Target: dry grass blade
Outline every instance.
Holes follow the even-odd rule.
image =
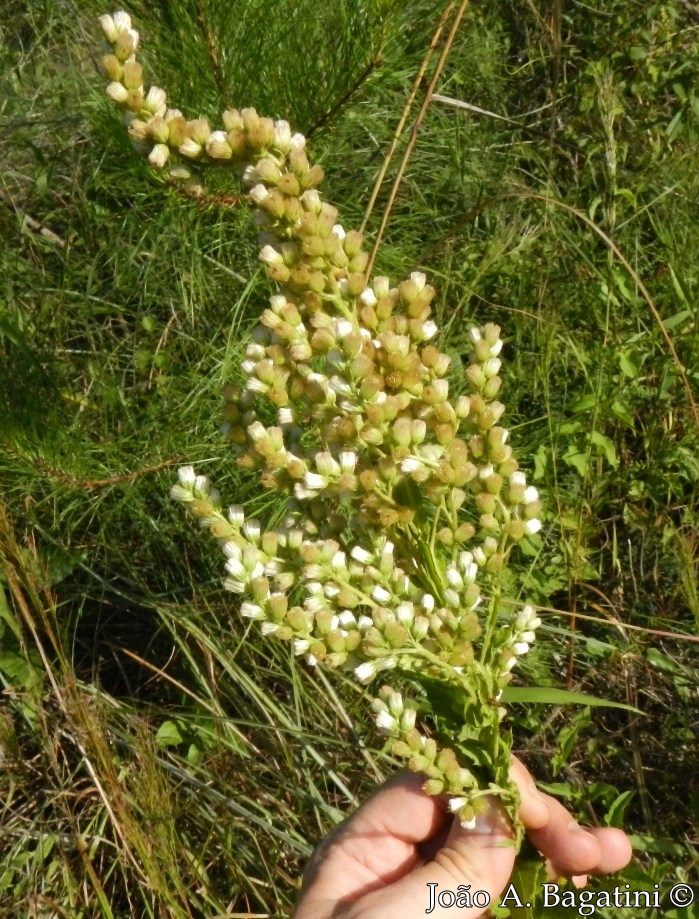
[[[448,34],[414,123],[407,143],[385,207],[366,269],[367,277],[370,274],[388,222],[393,205],[430,103],[434,90],[441,75],[463,17],[470,0],[461,0]],[[453,3],[449,5],[443,16],[427,55],[426,61],[430,60]],[[408,105],[398,126],[401,133],[407,116]],[[417,92],[417,82],[409,100],[409,107],[412,107],[414,96]],[[392,155],[393,149],[388,154]]]

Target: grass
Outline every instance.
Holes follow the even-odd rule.
[[[238,476],[218,432],[222,388],[235,377],[244,339],[267,297],[247,211],[215,175],[200,201],[162,184],[134,155],[94,73],[99,3],[49,0],[29,6],[10,0],[0,14],[1,277],[0,559],[2,811],[0,915],[209,917],[289,914],[301,866],[315,844],[391,766],[359,738],[372,737],[360,694],[353,686],[308,673],[281,649],[251,639],[221,587],[219,565],[167,497],[175,467],[186,460],[211,475],[225,494],[261,510],[271,501]],[[551,612],[523,679],[531,683],[564,685],[634,705],[644,717],[619,711],[513,708],[518,751],[589,820],[622,822],[636,835],[637,871],[659,880],[696,872],[699,800],[686,794],[696,776],[699,519],[696,404],[699,378],[697,170],[699,32],[688,4],[613,2],[600,9],[529,2],[468,9],[436,86],[440,96],[477,106],[483,113],[431,101],[394,200],[375,266],[395,279],[422,268],[439,288],[438,320],[454,362],[464,350],[467,323],[495,320],[506,330],[507,402],[513,437],[549,507],[544,533],[520,566],[525,593]],[[228,104],[252,104],[308,133],[346,226],[358,226],[442,10],[432,3],[346,2],[321,9],[314,0],[274,7],[249,0],[237,19],[212,0],[171,0],[158,6],[132,4],[155,78],[188,113],[214,115]],[[376,233],[409,131],[405,131],[366,226]]]

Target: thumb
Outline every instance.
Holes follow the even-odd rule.
[[[483,914],[488,906],[496,902],[511,876],[515,861],[516,853],[511,825],[500,803],[495,798],[487,798],[487,809],[476,817],[475,826],[469,828],[463,827],[456,818],[444,844],[436,854],[434,860],[419,870],[433,874],[433,883],[437,882],[440,886],[430,888],[434,893],[434,912],[428,913],[433,919],[453,917],[450,907],[461,907],[460,916],[469,919]],[[452,891],[457,899],[453,901],[450,893],[445,891]]]

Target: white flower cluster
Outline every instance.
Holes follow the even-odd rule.
[[[510,654],[505,663],[505,668],[508,672],[517,664],[517,658],[527,653],[536,636],[535,631],[542,623],[532,606],[526,605],[518,613],[512,627],[512,636],[509,643]]]
[[[479,803],[473,792],[477,787],[477,780],[471,771],[460,764],[453,750],[439,744],[436,740],[421,733],[415,728],[418,712],[414,702],[404,699],[402,694],[385,685],[372,702],[377,728],[389,738],[388,747],[393,754],[405,760],[411,769],[426,776],[425,788],[431,794],[450,794],[449,809],[458,816],[463,826],[470,829],[474,828]]]
[[[125,12],[100,18],[104,34],[112,48],[103,59],[109,97],[122,107],[133,143],[157,169],[175,161],[170,175],[176,180],[208,165],[236,168],[252,204],[260,242],[260,259],[276,289],[245,352],[241,384],[226,391],[225,427],[240,469],[256,472],[263,487],[280,491],[288,512],[283,524],[269,529],[236,506],[223,510],[218,493],[188,465],[171,492],[218,541],[225,559],[225,588],[241,597],[241,616],[258,622],[262,633],[288,641],[308,663],[346,669],[362,684],[389,670],[441,680],[461,690],[469,719],[499,733],[499,695],[518,659],[528,650],[540,621],[529,606],[514,616],[502,612],[503,573],[513,546],[541,530],[539,495],[519,467],[500,419],[506,409],[498,400],[503,342],[496,324],[471,329],[469,363],[463,374],[452,371],[450,358],[432,343],[438,331],[430,310],[436,291],[418,271],[394,287],[386,277],[370,278],[362,233],[343,229],[336,210],[318,192],[324,170],[309,162],[305,139],[284,121],[262,117],[252,108],[224,111],[221,127],[212,128],[206,119],[187,120],[158,87],[144,88],[142,68],[134,56],[140,40]],[[464,825],[472,825],[483,790],[453,750],[415,728],[417,708],[388,686],[374,703],[379,728],[390,735],[390,750],[426,776],[429,793],[446,792]],[[507,749],[501,745],[502,768],[507,769]]]

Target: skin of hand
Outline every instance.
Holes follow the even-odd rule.
[[[512,839],[512,829],[499,803],[493,799],[473,830],[465,830],[447,811],[444,798],[426,796],[421,787],[425,778],[412,773],[399,773],[376,791],[356,812],[321,843],[307,867],[294,919],[415,919],[424,917],[430,903],[428,883],[454,891],[461,885],[471,885],[471,891],[485,890],[495,904],[509,882],[515,860],[515,848],[506,842]],[[513,758],[511,774],[521,793],[520,816],[532,843],[547,860],[551,877],[572,876],[578,886],[584,885],[588,873],[613,873],[624,867],[631,859],[631,846],[623,831],[612,828],[583,829],[557,800],[537,790],[534,781],[522,763]],[[464,919],[473,919],[484,914],[485,908],[471,907],[448,908],[435,904],[430,919],[444,919],[457,914]]]

